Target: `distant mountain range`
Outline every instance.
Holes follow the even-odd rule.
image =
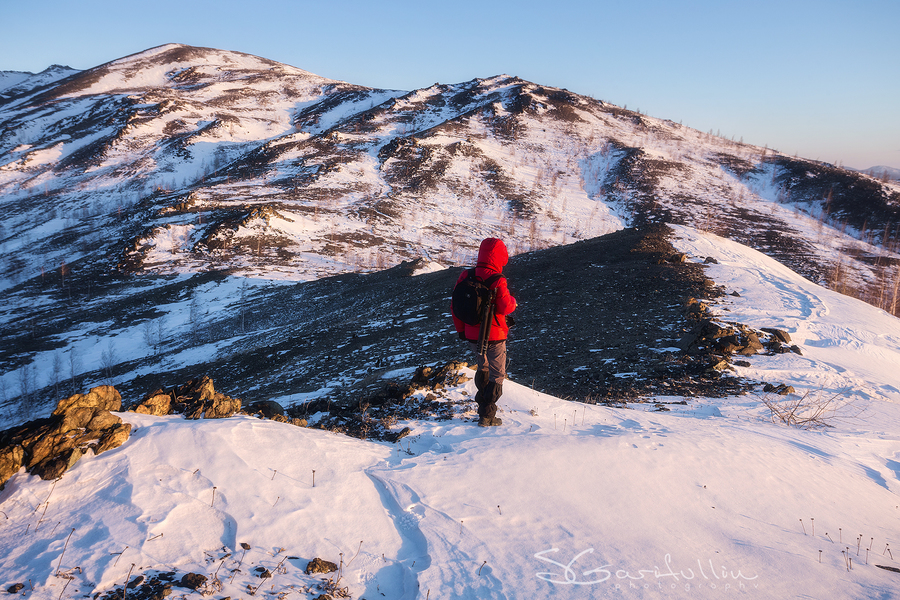
[[[876,178],[884,180],[889,179],[896,181],[900,181],[900,169],[887,166],[881,165],[879,166],[871,167],[867,169],[857,169],[859,171]]]
[[[233,296],[219,304],[208,295],[211,278],[233,276],[247,282],[304,281],[353,272],[373,272],[419,257],[444,266],[469,263],[484,236],[503,237],[514,254],[571,243],[630,227],[670,221],[710,231],[764,251],[805,276],[885,305],[900,256],[900,183],[718,137],[571,92],[505,75],[408,91],[374,89],[321,77],[291,66],[237,52],[168,44],[83,71],[55,66],[39,74],[0,73],[0,286],[2,290],[0,370],[8,390],[45,389],[55,359],[72,363],[54,370],[99,374],[104,345],[124,335],[156,349],[194,316],[201,299],[204,310],[241,311]],[[173,281],[192,282],[170,298],[164,291]],[[101,306],[114,297],[117,314],[105,314]],[[31,386],[26,369],[45,374]]]
[[[0,102],[15,96],[55,82],[66,77],[76,74],[78,70],[63,65],[53,65],[39,73],[22,72],[14,71],[0,71]]]

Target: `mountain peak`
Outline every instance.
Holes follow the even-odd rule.
[[[235,51],[193,46],[177,43],[167,43],[113,61],[100,66],[110,68],[145,69],[163,66],[174,68],[180,66],[184,68],[192,67],[199,68],[205,66],[218,68],[222,70],[249,69],[261,70],[276,69],[290,75],[301,75],[326,81],[332,81],[295,67],[250,54]]]

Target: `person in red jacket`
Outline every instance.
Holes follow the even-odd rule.
[[[478,368],[475,378],[477,392],[475,399],[478,405],[479,425],[483,427],[502,425],[502,420],[496,417],[497,401],[502,393],[502,384],[506,374],[507,351],[506,344],[509,328],[507,316],[517,308],[517,302],[508,290],[506,277],[500,276],[489,287],[496,290],[494,306],[495,314],[490,333],[486,355],[478,355]],[[474,275],[484,282],[495,275],[500,275],[509,258],[507,249],[502,240],[495,238],[487,238],[481,242]],[[478,354],[477,343],[480,331],[480,326],[465,323],[454,314],[451,303],[451,311],[455,328],[460,337],[469,341],[473,350]],[[468,272],[464,270],[455,284],[459,285],[467,276]]]

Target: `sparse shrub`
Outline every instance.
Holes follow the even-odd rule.
[[[842,392],[827,396],[821,389],[817,391],[808,391],[801,396],[793,395],[788,396],[766,395],[760,399],[771,412],[772,421],[801,429],[812,430],[832,427],[829,421],[836,417],[837,411],[849,405],[849,402],[841,402]]]

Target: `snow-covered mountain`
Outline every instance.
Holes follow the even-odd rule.
[[[0,104],[2,174],[7,256],[28,247],[36,259],[7,262],[7,279],[30,278],[90,252],[136,272],[177,273],[226,268],[297,280],[382,266],[423,255],[449,264],[463,260],[482,236],[499,233],[517,241],[519,251],[590,237],[649,219],[688,222],[738,238],[796,262],[807,274],[824,277],[830,269],[830,248],[850,243],[827,226],[833,222],[883,246],[895,243],[898,189],[857,174],[706,134],[569,92],[503,76],[406,92],[369,89],[323,78],[292,67],[244,54],[169,44],[12,95]],[[860,257],[878,256],[878,248],[862,245],[847,258],[869,278],[875,275]],[[21,240],[21,229],[31,229],[31,239]],[[808,240],[810,227],[824,232]]]
[[[445,266],[467,264],[484,236],[502,236],[514,254],[585,240],[629,226],[660,222],[683,223],[726,236],[768,253],[811,279],[845,290],[860,290],[885,307],[896,306],[895,266],[900,187],[868,176],[725,139],[562,90],[504,75],[408,92],[372,89],[332,80],[265,59],[235,52],[168,44],[78,73],[59,69],[42,79],[15,80],[0,96],[0,252],[2,397],[48,407],[63,381],[91,383],[105,378],[139,388],[155,385],[169,373],[220,368],[243,395],[253,395],[255,366],[270,365],[268,345],[298,346],[292,335],[316,319],[325,325],[337,302],[350,303],[375,322],[392,323],[390,302],[376,310],[335,279],[300,287],[292,284],[352,272],[373,272],[414,258]],[[285,390],[288,401],[334,393],[348,374]],[[320,367],[285,364],[276,381],[294,368],[306,375]],[[243,356],[245,369],[227,368]],[[412,299],[407,320],[419,313]]]
[[[40,73],[9,71],[0,71],[0,99],[5,100],[23,94],[33,93],[38,89],[51,85],[69,76],[77,73],[78,71],[69,67],[60,65],[52,65]]]
[[[889,180],[900,181],[900,169],[895,168],[882,165],[878,165],[861,171],[871,176],[884,180]]]

